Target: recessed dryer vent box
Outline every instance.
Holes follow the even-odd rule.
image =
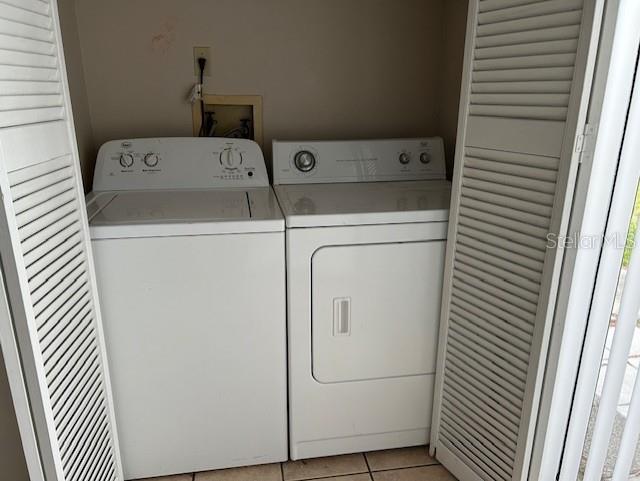
[[[256,141],[262,148],[263,141],[262,110],[262,97],[257,95],[223,95],[203,94],[205,113],[205,130],[202,136],[207,137],[222,137],[245,138]],[[193,120],[193,130],[194,136],[201,136],[202,115],[201,114],[201,102],[195,102],[192,110]]]

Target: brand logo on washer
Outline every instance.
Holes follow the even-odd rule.
[[[124,148],[130,148],[132,146],[132,142],[128,141],[125,141],[121,143],[121,147]]]

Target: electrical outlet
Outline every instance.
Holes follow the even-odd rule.
[[[211,69],[210,47],[194,47],[194,72],[196,76],[199,76],[200,70],[198,63],[198,58],[204,58],[207,60],[205,65],[204,76],[209,78]]]

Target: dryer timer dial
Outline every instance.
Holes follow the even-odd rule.
[[[297,169],[301,172],[307,173],[314,169],[317,163],[315,155],[311,151],[303,150],[296,153],[294,157],[294,164]]]

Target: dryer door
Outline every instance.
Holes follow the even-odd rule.
[[[312,334],[313,376],[320,383],[333,383],[435,373],[437,342],[445,241],[418,242],[364,245],[332,246],[321,248],[314,254],[312,264]]]

